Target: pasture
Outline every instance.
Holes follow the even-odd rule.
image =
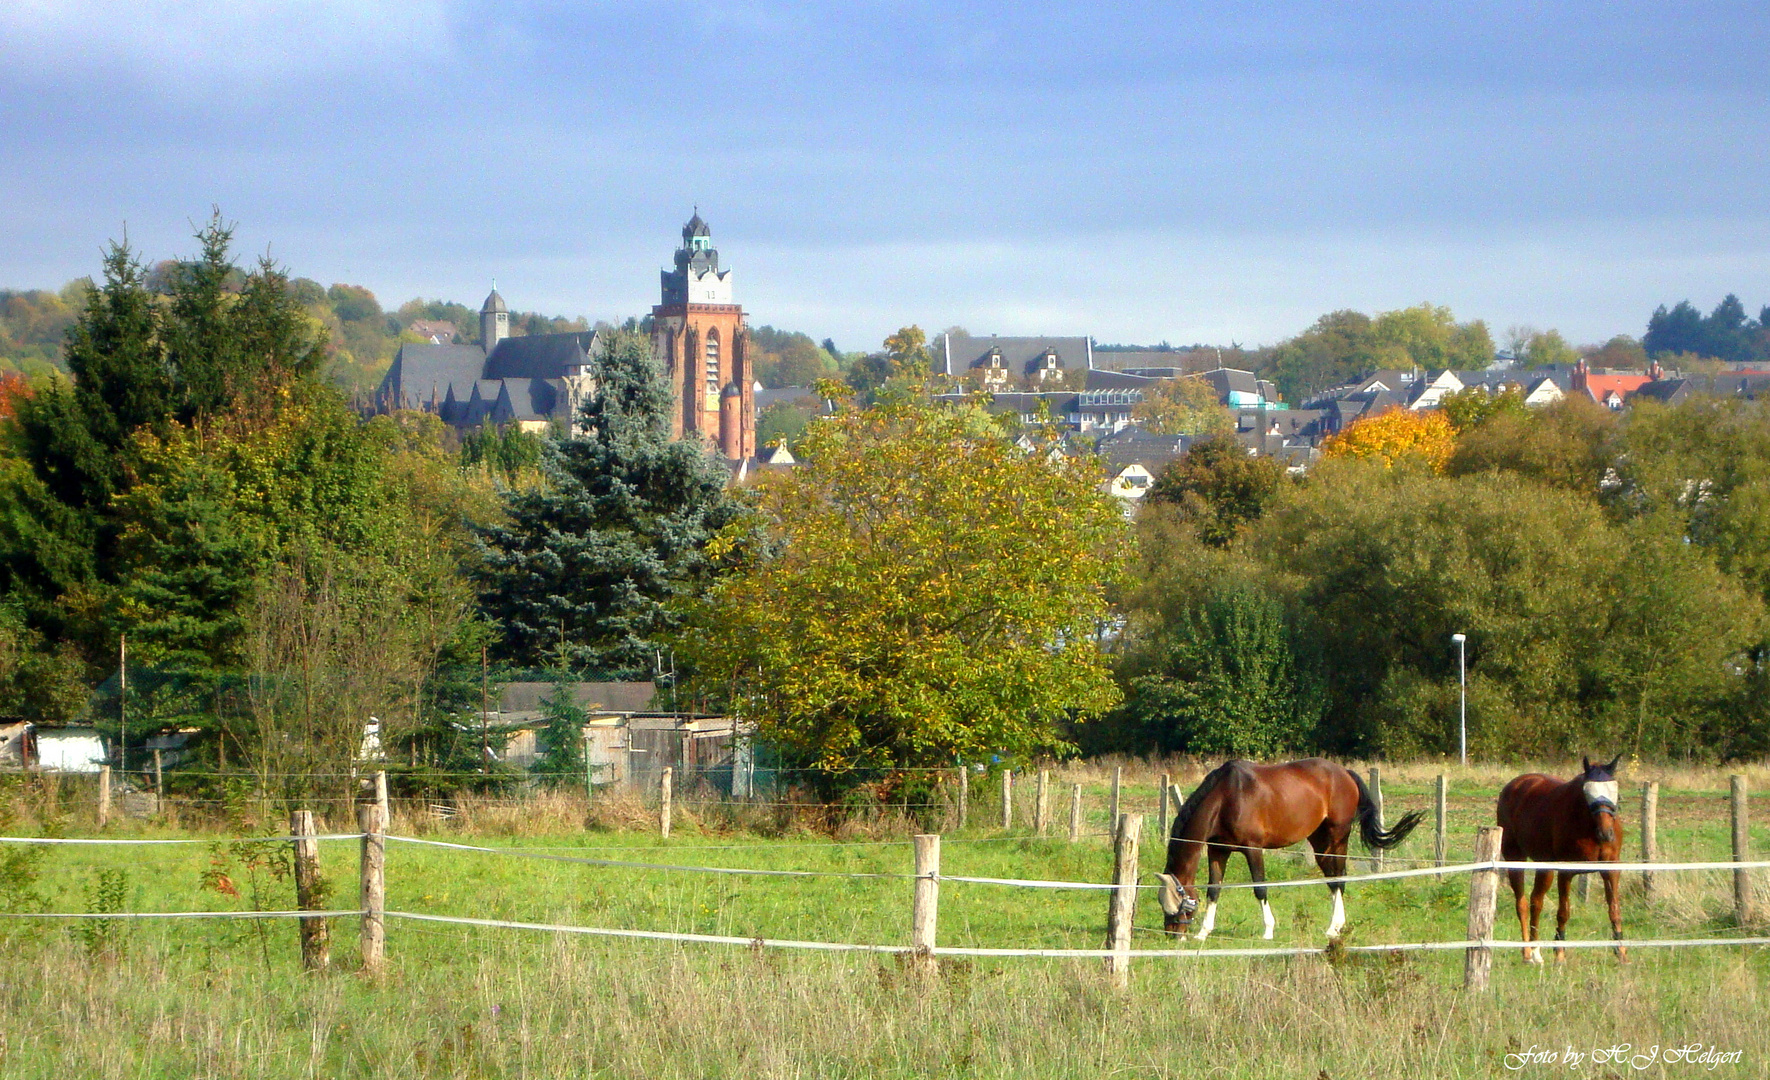
[[[300,971],[293,922],[121,921],[93,925],[6,918],[0,1008],[0,1074],[9,1077],[628,1077],[1130,1076],[1470,1077],[1551,1071],[1509,1056],[1543,1050],[1711,1046],[1742,1055],[1715,1075],[1762,1076],[1770,1059],[1770,949],[1640,949],[1622,966],[1605,950],[1572,950],[1565,965],[1527,968],[1513,950],[1497,953],[1490,993],[1462,990],[1462,953],[1136,960],[1128,993],[1112,991],[1097,960],[947,957],[930,986],[892,955],[812,953],[582,937],[388,919],[386,970],[376,979],[357,972],[355,918],[333,920],[333,973]],[[744,877],[598,866],[518,857],[522,852],[663,864],[899,875],[910,873],[909,823],[885,815],[822,832],[794,815],[680,805],[670,840],[649,831],[644,807],[607,802],[588,814],[582,795],[561,792],[510,805],[463,803],[452,820],[396,804],[391,833],[498,848],[500,855],[388,842],[387,909],[528,922],[839,942],[898,944],[908,940],[910,882],[900,877]],[[239,844],[181,846],[48,848],[0,886],[9,909],[69,912],[293,908],[293,887]],[[996,789],[973,789],[969,827],[944,839],[942,874],[1103,882],[1110,876],[1105,769],[1093,765],[1054,774],[1052,836],[1029,837],[1030,785],[1020,785],[1015,828],[1001,832]],[[942,883],[940,944],[1040,948],[1100,948],[1107,894]],[[1625,858],[1637,853],[1638,780],[1660,779],[1660,859],[1722,862],[1729,854],[1726,772],[1636,767],[1623,773]],[[1464,931],[1468,878],[1453,875],[1348,886],[1348,945],[1460,939]],[[1630,939],[1764,934],[1763,881],[1753,927],[1735,924],[1728,873],[1663,874],[1651,900],[1628,874],[1623,918]],[[1467,860],[1475,828],[1492,822],[1492,795],[1515,770],[1430,765],[1384,766],[1387,815],[1430,806],[1433,775],[1450,773],[1450,860]],[[14,792],[3,834],[94,834],[82,794],[65,788],[48,801]],[[280,831],[281,815],[237,808],[233,821],[114,822],[106,837],[207,839]],[[1325,887],[1273,889],[1278,944],[1318,945],[1330,910]],[[1225,894],[1211,947],[1261,946],[1259,909],[1246,889]],[[321,842],[332,908],[356,907],[356,841]],[[1124,808],[1155,815],[1158,769],[1134,764],[1125,771]],[[1770,852],[1770,770],[1752,770],[1754,852]],[[1168,948],[1152,893],[1139,897],[1134,948]],[[1065,837],[1070,780],[1086,784],[1089,836],[1074,845]],[[1683,1075],[1697,1065],[1604,1066],[1587,1059],[1577,1075]],[[1599,888],[1568,927],[1572,939],[1606,937]],[[1388,860],[1391,867],[1431,860],[1430,821]],[[1315,875],[1313,864],[1282,854],[1267,859],[1274,880]],[[1516,938],[1509,893],[1502,888],[1496,937]],[[1149,826],[1141,869],[1158,870],[1160,846]],[[1245,863],[1233,859],[1229,881],[1246,881]],[[321,830],[352,831],[339,812]],[[1171,767],[1186,787],[1199,775]]]

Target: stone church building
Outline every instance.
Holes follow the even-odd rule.
[[[594,363],[608,343],[606,330],[511,337],[508,305],[494,287],[480,309],[480,344],[403,344],[375,395],[375,411],[416,410],[434,413],[456,429],[513,425],[525,431],[569,430],[582,403],[594,392]],[[682,230],[683,245],[675,254],[675,270],[661,273],[661,303],[652,309],[653,355],[673,390],[672,433],[674,437],[699,437],[733,463],[755,457],[754,373],[747,355],[745,312],[732,299],[732,270],[720,268],[708,226],[697,213]]]

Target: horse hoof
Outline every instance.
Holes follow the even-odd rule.
[[[1527,962],[1531,964],[1541,966],[1544,962],[1540,954],[1527,950],[1525,957]]]

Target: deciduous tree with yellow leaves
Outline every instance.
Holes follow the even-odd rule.
[[[1381,460],[1390,467],[1407,460],[1423,462],[1433,473],[1441,473],[1455,450],[1456,432],[1448,417],[1439,411],[1420,411],[1403,408],[1394,408],[1377,415],[1360,418],[1324,441],[1321,448],[1323,458],[1349,457]]]
[[[754,497],[766,537],[699,605],[679,655],[691,658],[700,690],[756,722],[762,738],[805,764],[831,769],[924,766],[1062,748],[1059,721],[1100,713],[1119,698],[1096,638],[1107,611],[1105,592],[1124,567],[1130,537],[1122,511],[1101,490],[1093,461],[1017,447],[980,410],[938,407],[908,395],[870,409],[847,411],[810,427],[798,470],[768,479]]]

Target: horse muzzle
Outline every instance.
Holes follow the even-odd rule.
[[[1164,915],[1164,929],[1169,932],[1182,932],[1189,924],[1198,907],[1198,900],[1184,889],[1174,875],[1163,873],[1157,875],[1160,886],[1158,896]]]

